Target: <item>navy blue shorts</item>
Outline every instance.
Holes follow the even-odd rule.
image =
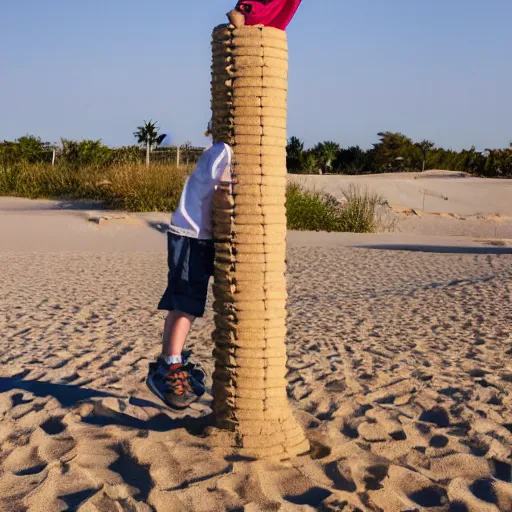
[[[168,233],[168,264],[169,268],[167,288],[157,308],[169,311],[178,310],[196,317],[200,317],[204,315],[210,278],[213,274],[214,264],[214,245],[212,240],[201,240]]]

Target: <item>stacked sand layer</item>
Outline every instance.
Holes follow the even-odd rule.
[[[213,31],[212,125],[214,142],[227,142],[233,149],[233,194],[230,204],[216,202],[214,210],[214,230],[216,242],[216,264],[214,289],[215,331],[214,409],[219,426],[235,431],[235,445],[243,455],[284,458],[307,452],[309,446],[302,430],[293,417],[286,395],[286,305],[287,299],[285,271],[286,231],[285,195],[286,189],[286,158],[287,82],[288,60],[286,33],[273,28],[249,27],[238,29],[223,25]]]

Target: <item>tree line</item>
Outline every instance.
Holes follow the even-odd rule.
[[[302,141],[296,137],[290,137],[287,147],[287,165],[289,173],[304,174],[344,174],[348,175],[419,171],[433,169],[460,171],[483,177],[512,177],[512,143],[509,148],[478,151],[473,147],[468,150],[457,151],[436,147],[433,142],[426,140],[416,142],[401,133],[389,132],[380,132],[378,141],[369,149],[363,149],[359,146],[341,147],[338,143],[330,141],[320,142],[310,149],[305,149]],[[149,154],[155,163],[175,163],[180,151],[180,161],[186,164],[193,164],[198,160],[203,150],[188,143],[181,146],[157,147],[160,136],[153,123],[149,122],[137,128],[134,134],[139,145],[110,148],[98,140],[87,140],[77,141],[63,138],[58,146],[31,135],[24,136],[12,141],[0,141],[0,165],[7,166],[19,163],[51,163],[56,160],[71,167],[93,166],[102,167],[119,164],[148,162]]]
[[[304,174],[347,174],[351,175],[400,172],[424,171],[430,169],[437,169],[467,172],[476,176],[491,177],[505,177],[512,178],[512,142],[509,148],[501,149],[487,149],[481,152],[474,147],[468,150],[456,151],[437,147],[433,142],[426,140],[415,142],[410,138],[400,133],[387,131],[378,133],[379,140],[369,149],[363,149],[359,146],[341,147],[337,142],[327,141],[316,144],[313,148],[305,150],[303,141],[296,137],[290,137],[287,148],[287,165],[289,173]]]
[[[194,147],[190,142],[177,146],[158,147],[167,135],[160,133],[155,121],[145,121],[133,134],[137,141],[138,145],[126,146],[119,148],[111,148],[103,144],[101,140],[87,140],[77,141],[65,138],[61,138],[60,144],[53,144],[33,135],[27,135],[19,138],[14,141],[6,141],[0,142],[0,165],[7,166],[22,163],[34,164],[41,163],[53,163],[57,161],[67,166],[79,168],[85,166],[104,167],[119,164],[139,163],[145,161],[148,166],[151,160],[158,163],[174,163],[179,161],[185,164],[195,163],[203,152],[203,148]]]
[[[101,140],[86,140],[78,141],[62,138],[60,144],[57,145],[43,141],[39,137],[29,135],[18,138],[14,141],[6,141],[0,142],[0,166],[7,166],[22,163],[34,164],[41,163],[52,163],[54,156],[54,150],[57,163],[65,164],[72,167],[92,166],[101,167],[119,164],[145,162],[147,158],[147,152],[146,148],[134,145],[117,148],[111,148],[103,144]],[[164,148],[152,148],[151,153],[151,161],[157,163],[176,163],[178,149],[175,145]],[[203,152],[203,148],[194,147],[189,143],[180,146],[180,159],[183,164],[195,163]]]

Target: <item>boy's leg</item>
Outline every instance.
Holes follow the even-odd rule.
[[[168,286],[159,304],[159,309],[169,311],[165,320],[161,355],[155,363],[151,363],[146,382],[151,391],[171,407],[184,408],[204,393],[204,372],[186,359],[182,360],[182,351],[195,318],[203,315],[207,297],[208,283],[213,271],[213,243],[183,237],[169,233],[168,238],[168,249],[169,277]]]
[[[150,369],[146,382],[151,391],[172,408],[184,409],[197,399],[191,386],[190,376],[186,367],[183,363],[181,355],[188,335],[195,317],[178,310],[168,312],[164,325],[164,331],[162,341],[162,353],[156,363],[150,364]]]
[[[195,319],[195,317],[181,311],[175,310],[169,312],[165,320],[162,343],[162,357],[180,358],[183,351],[186,340]],[[175,359],[176,362],[181,362],[181,359]]]

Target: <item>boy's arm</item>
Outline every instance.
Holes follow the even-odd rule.
[[[222,209],[224,210],[233,208],[234,204],[233,196],[232,179],[231,169],[228,165],[223,171],[219,182],[215,188],[215,200],[214,204],[216,208]]]

